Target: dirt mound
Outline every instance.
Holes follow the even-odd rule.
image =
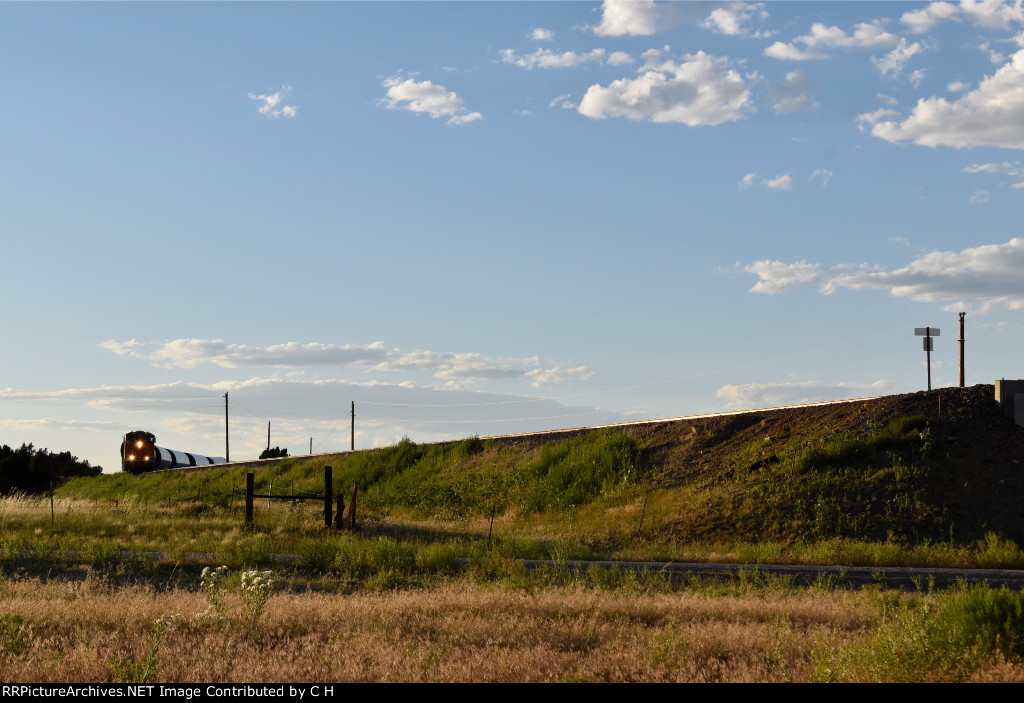
[[[626,430],[643,441],[645,466],[655,487],[689,487],[708,495],[701,508],[679,518],[679,538],[743,536],[753,533],[780,538],[800,538],[802,530],[819,530],[818,536],[949,540],[976,540],[990,530],[1020,541],[1024,534],[1024,429],[1005,417],[995,401],[993,385],[978,385],[967,388],[947,388],[864,401],[631,426]],[[859,450],[858,446],[879,447],[878,438],[899,418],[918,418],[902,430],[903,444],[893,439],[893,450]],[[830,460],[822,453],[840,441],[853,448],[841,459]],[[809,473],[798,474],[811,452],[822,467],[809,484]],[[775,502],[769,519],[757,502]],[[828,483],[821,478],[820,471],[831,471]],[[792,521],[778,517],[788,511]]]

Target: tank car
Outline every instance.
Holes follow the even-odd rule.
[[[144,431],[133,431],[126,434],[121,445],[122,470],[135,474],[164,469],[191,467],[226,463],[227,459],[220,457],[210,457],[157,447],[155,434]]]

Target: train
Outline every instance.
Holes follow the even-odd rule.
[[[140,430],[128,432],[124,437],[120,450],[122,461],[122,471],[138,474],[156,470],[203,466],[227,463],[227,459],[222,457],[209,457],[191,453],[167,449],[156,445],[156,436],[152,433]]]

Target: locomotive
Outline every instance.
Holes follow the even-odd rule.
[[[135,474],[164,469],[192,467],[226,463],[227,459],[220,457],[210,457],[167,449],[155,445],[156,439],[154,434],[144,431],[133,431],[126,434],[121,445],[122,470]]]

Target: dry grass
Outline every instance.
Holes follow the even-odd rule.
[[[0,666],[5,682],[101,682],[125,679],[126,664],[144,661],[152,650],[154,622],[167,615],[179,615],[159,646],[149,681],[184,682],[460,681],[535,682],[570,680],[605,681],[804,681],[816,678],[812,652],[823,641],[851,641],[867,636],[878,619],[878,596],[863,592],[790,591],[726,596],[695,592],[624,594],[574,588],[552,588],[529,592],[480,587],[463,581],[430,589],[350,594],[304,592],[275,594],[255,628],[242,625],[238,595],[227,595],[228,626],[201,614],[209,604],[203,591],[178,589],[161,592],[147,586],[116,586],[92,574],[76,582],[13,577],[0,585]],[[1024,681],[1021,664],[996,659],[975,673],[976,680]]]
[[[864,599],[850,593],[712,597],[694,593],[621,595],[581,590],[551,589],[533,593],[484,589],[467,584],[442,586],[438,589],[350,595],[303,593],[275,594],[256,629],[245,629],[236,618],[227,629],[200,615],[208,606],[203,592],[178,590],[161,593],[147,587],[115,587],[95,577],[74,583],[29,579],[8,580],[0,597],[0,665],[5,681],[63,681],[96,682],[117,680],[117,662],[141,661],[147,656],[154,621],[166,615],[180,615],[160,645],[153,680],[176,682],[377,681],[555,681],[567,679],[598,681],[767,681],[802,677],[814,639],[832,631],[857,633],[867,627],[871,618]],[[238,613],[239,600],[229,595],[228,611]]]

